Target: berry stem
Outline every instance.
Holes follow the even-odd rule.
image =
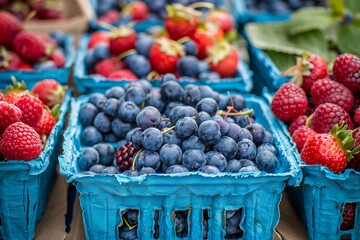
[[[130,226],[130,225],[123,216],[122,218],[124,222],[128,228],[130,230],[131,230],[138,226],[137,224],[133,226]]]
[[[184,37],[176,41],[179,42],[177,43],[181,44],[186,42],[190,40],[191,39],[187,36]]]
[[[249,110],[242,112],[232,113],[228,113],[227,117],[228,116],[245,116],[251,114],[253,111],[253,109],[249,109]],[[226,116],[227,112],[226,112],[222,110],[221,110],[217,112],[217,115],[222,116]]]
[[[131,49],[129,50],[128,50],[122,53],[115,58],[117,62],[118,61],[119,61],[125,58],[126,57],[136,53],[135,49]]]
[[[150,71],[146,78],[149,80],[158,79],[160,79],[160,74],[159,73],[155,71],[151,71],[151,73]]]
[[[214,8],[214,4],[206,2],[196,2],[188,6],[187,7],[195,9],[198,8],[202,7],[205,8],[212,9]]]
[[[169,121],[171,119],[169,118],[162,118],[161,121]]]
[[[132,167],[133,172],[135,169],[137,157],[138,157],[139,153],[143,151],[144,149],[145,148],[141,148],[135,155],[133,160]]]

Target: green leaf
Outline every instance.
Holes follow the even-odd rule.
[[[350,24],[339,28],[338,33],[338,39],[337,43],[338,47],[342,53],[351,53],[360,56],[360,27]]]
[[[344,2],[343,0],[329,0],[328,3],[333,12],[338,15],[342,16],[344,15],[346,11],[345,7]],[[358,0],[354,0],[356,1]]]
[[[297,55],[278,52],[270,50],[265,50],[265,53],[269,55],[269,56],[273,61],[282,73],[283,72],[293,66],[296,65],[296,59]]]
[[[360,10],[360,1],[358,0],[343,0],[344,2],[344,4],[347,10],[353,15],[355,15],[359,16]],[[337,1],[339,0],[335,0],[333,1]]]
[[[302,33],[313,30],[322,30],[327,28],[334,27],[344,18],[340,15],[333,14],[332,10],[321,7],[310,7],[308,8],[303,8],[293,13],[292,17],[288,23],[288,29],[290,35],[294,35]]]

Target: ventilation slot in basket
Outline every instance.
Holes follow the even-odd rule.
[[[175,211],[174,220],[174,230],[178,238],[184,238],[188,236],[188,210],[184,210],[186,211]]]
[[[159,224],[160,212],[161,211],[157,210],[155,212],[154,218],[154,222],[153,235],[154,239],[159,239],[160,235],[160,226]]]
[[[209,209],[204,209],[203,212],[202,226],[203,228],[203,239],[207,239],[208,234],[209,218]]]
[[[340,240],[352,240],[351,234],[344,234],[340,236]]]
[[[122,223],[118,227],[118,231],[119,239],[137,239],[138,237],[137,233],[138,221],[139,210],[135,209],[128,209],[121,211],[122,221]]]
[[[343,208],[342,217],[343,220],[340,226],[340,229],[343,231],[350,230],[354,229],[354,225],[356,216],[355,215],[357,203],[345,203]]]
[[[226,209],[224,219],[225,217],[225,233],[226,231],[225,239],[239,239],[243,237],[244,233],[243,228],[242,230],[241,226],[244,220],[243,208],[238,208],[240,209],[232,210],[227,210]]]

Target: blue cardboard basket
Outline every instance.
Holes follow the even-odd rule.
[[[13,160],[15,161],[0,162],[0,237],[8,240],[33,239],[35,234],[35,225],[37,220],[40,220],[44,212],[48,196],[50,192],[52,184],[55,174],[57,159],[59,151],[59,141],[65,121],[66,115],[70,104],[71,92],[68,91],[60,109],[60,115],[57,123],[48,139],[46,146],[40,157],[28,162]]]
[[[81,38],[78,51],[74,69],[74,75],[75,83],[79,92],[83,93],[96,92],[103,92],[112,87],[117,86],[124,86],[131,81],[123,80],[109,80],[105,78],[95,78],[87,75],[87,71],[85,65],[84,60],[87,50],[88,43],[90,35],[86,34]],[[182,80],[178,82],[183,86],[190,84],[199,85],[208,85],[216,91],[223,92],[229,90],[237,91],[240,92],[249,93],[253,86],[252,77],[252,73],[247,64],[243,60],[239,60],[238,69],[235,78],[225,78],[218,80],[210,80],[186,81]],[[155,86],[160,86],[160,80],[151,80],[151,83]]]
[[[120,174],[113,175],[105,174],[87,175],[80,172],[77,165],[77,160],[83,148],[80,142],[80,135],[82,128],[78,120],[79,109],[82,103],[87,102],[89,95],[85,95],[72,101],[71,106],[72,110],[68,127],[64,135],[63,154],[60,158],[60,173],[65,175],[68,181],[74,183],[80,195],[80,202],[83,212],[84,227],[87,239],[118,239],[117,227],[122,224],[121,211],[127,209],[139,209],[138,239],[153,239],[154,219],[154,210],[160,210],[160,239],[177,239],[174,230],[174,211],[189,209],[189,233],[187,239],[202,239],[202,209],[208,209],[210,217],[208,239],[223,239],[225,235],[223,211],[242,208],[243,212],[241,227],[244,231],[244,239],[272,239],[274,230],[279,220],[279,203],[281,199],[282,191],[286,185],[297,185],[301,182],[302,174],[297,164],[297,160],[294,154],[294,148],[279,129],[278,125],[267,104],[262,98],[244,94],[248,107],[253,108],[260,123],[264,125],[273,135],[279,158],[279,162],[276,173],[270,174],[264,172],[254,173],[239,173],[235,174],[223,173],[215,175],[208,175],[200,173],[185,173],[170,175],[165,174],[130,177]]]
[[[343,236],[351,236],[351,239],[360,239],[360,173],[352,169],[347,169],[343,174],[336,174],[332,172],[327,168],[322,166],[309,165],[302,161],[298,152],[296,152],[297,158],[303,173],[303,180],[298,188],[289,188],[290,198],[297,209],[304,223],[308,230],[308,236],[310,240],[323,239],[339,239]],[[342,214],[344,203],[357,202],[357,208],[355,214],[355,220],[354,229],[346,231],[341,231],[340,226],[342,222]],[[283,122],[277,119],[276,121],[290,142],[294,144],[286,126]],[[264,88],[263,95],[270,103],[272,95],[267,88]]]
[[[30,90],[38,81],[49,78],[56,80],[63,85],[67,84],[69,76],[70,70],[73,64],[75,59],[74,38],[72,35],[67,35],[65,41],[65,49],[64,49],[66,61],[65,65],[63,68],[51,70],[33,70],[27,71],[11,70],[3,72],[0,72],[0,89],[4,89],[7,85],[12,84],[11,76],[13,76],[19,81],[24,80]]]

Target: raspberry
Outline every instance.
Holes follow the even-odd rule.
[[[354,55],[350,54],[341,54],[335,59],[333,67],[333,71],[335,80],[341,83],[351,90],[354,93],[359,91],[360,87],[360,58]]]
[[[296,130],[292,136],[292,139],[296,145],[298,151],[300,154],[308,138],[316,134],[316,132],[310,128],[309,128],[305,126],[301,126]]]
[[[354,227],[355,213],[356,205],[358,204],[354,203],[346,203],[344,207],[344,209],[342,215],[343,222],[341,224],[340,229],[343,230],[347,230],[355,228]]]
[[[32,127],[35,127],[42,115],[43,104],[41,100],[32,96],[29,94],[24,94],[19,97],[15,103],[15,104],[22,112],[22,114],[21,121],[28,125]]]
[[[133,157],[137,150],[136,150],[134,146],[131,142],[127,142],[126,144],[119,148],[116,154],[116,161],[118,165],[120,170],[123,171],[129,170],[131,168],[133,161]]]
[[[358,124],[360,124],[360,107],[356,109],[355,112],[354,117],[354,121]]]
[[[3,101],[0,101],[0,136],[2,132],[4,132],[7,127],[16,122],[19,122],[22,114],[20,109],[14,105]]]
[[[299,116],[293,119],[291,123],[288,128],[290,135],[291,136],[292,136],[296,129],[297,130],[299,127],[307,125],[306,124],[307,117],[306,115],[303,115]]]

